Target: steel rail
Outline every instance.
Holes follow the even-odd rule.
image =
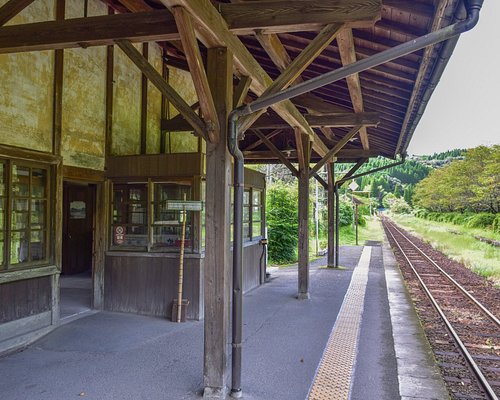
[[[492,388],[464,344],[461,340],[435,299],[417,271],[396,239],[390,230],[386,229],[399,249],[417,278],[432,304],[440,316],[446,327],[458,346],[472,370],[475,374],[479,382],[491,400],[499,400]],[[389,225],[386,221],[385,225]]]
[[[399,230],[395,224],[389,223],[397,232],[402,236],[417,250],[429,261],[448,279],[464,294],[477,306],[498,326],[500,326],[500,320],[492,313],[481,303],[474,297],[461,285],[451,276],[445,271],[433,260],[426,254],[407,237],[404,233]]]

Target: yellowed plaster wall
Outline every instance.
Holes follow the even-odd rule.
[[[101,46],[84,49],[68,49],[64,51],[63,103],[62,124],[62,153],[65,165],[101,170],[104,170],[105,154],[105,108],[106,48]],[[84,7],[85,3],[80,0],[66,0],[66,19],[84,17]],[[87,16],[107,15],[107,8],[100,0],[90,0],[88,3]]]
[[[169,77],[169,83],[183,98],[189,105],[196,103],[198,100],[190,74],[188,72],[174,68],[170,68]],[[172,132],[166,134],[169,139],[169,145],[167,148],[167,152],[177,153],[194,152],[198,152],[198,138],[188,132]],[[179,113],[174,107],[170,105],[170,116],[171,118],[179,114]]]
[[[52,152],[52,135],[54,56],[52,51],[35,52],[0,55],[0,143],[48,152]],[[43,21],[54,19],[55,15],[55,8],[52,0],[37,0],[10,21],[8,25]],[[7,0],[0,0],[0,5],[6,4]]]
[[[140,126],[141,114],[140,110],[141,100],[141,74],[139,70],[127,56],[115,45],[114,56],[113,100],[112,137],[112,147],[111,151],[113,155],[131,155],[140,153]],[[138,44],[134,46],[142,53],[142,44]]]
[[[161,92],[150,82],[148,82],[148,103],[147,126],[147,154],[154,154],[159,153],[160,147],[160,136],[161,128],[160,124],[161,120]],[[149,51],[148,55],[149,61],[160,74],[162,73],[162,51],[159,45],[153,42],[149,43]]]

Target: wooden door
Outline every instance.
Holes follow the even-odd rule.
[[[95,201],[95,185],[87,185],[64,183],[63,214],[63,235],[62,274],[76,274],[91,270],[92,266],[93,232]]]

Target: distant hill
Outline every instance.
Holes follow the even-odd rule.
[[[372,197],[381,199],[386,193],[393,193],[397,197],[404,197],[411,205],[411,200],[415,185],[427,176],[432,169],[439,168],[449,164],[452,160],[463,159],[466,150],[462,149],[457,149],[448,151],[426,155],[409,156],[403,164],[359,178],[355,181],[359,184],[359,190],[371,192]],[[358,173],[369,171],[395,162],[381,157],[371,159],[361,167]],[[338,169],[340,171],[347,169],[339,164]]]

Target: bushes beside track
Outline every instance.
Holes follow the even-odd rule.
[[[432,212],[422,209],[420,209],[414,212],[416,217],[438,222],[451,223],[457,225],[462,225],[468,228],[475,228],[488,229],[500,234],[500,213],[489,213],[485,212],[479,213],[463,212],[465,213],[455,212]]]

